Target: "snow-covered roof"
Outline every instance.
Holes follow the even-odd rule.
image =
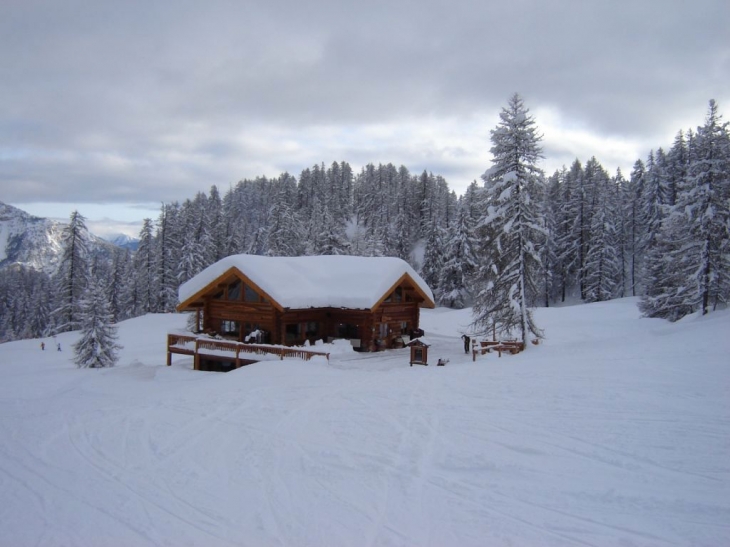
[[[387,257],[330,256],[274,257],[241,254],[226,257],[207,268],[179,287],[179,299],[182,304],[198,296],[219,278],[235,268],[283,308],[298,309],[331,307],[353,309],[372,309],[401,278],[407,276],[417,290],[425,299],[424,305],[434,307],[433,294],[428,286],[409,264],[399,258]]]

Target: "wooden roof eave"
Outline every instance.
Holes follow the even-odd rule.
[[[370,310],[374,312],[396,288],[406,280],[408,280],[413,287],[413,289],[423,300],[420,307],[435,308],[435,302],[424,293],[419,286],[411,277],[408,273],[404,273],[382,296]]]
[[[178,305],[175,309],[179,312],[185,311],[199,307],[201,305],[195,305],[196,301],[203,298],[207,293],[212,292],[221,281],[232,274],[240,279],[244,283],[248,285],[262,297],[266,298],[278,311],[283,312],[284,308],[280,304],[236,267],[233,266],[217,277],[202,289]]]

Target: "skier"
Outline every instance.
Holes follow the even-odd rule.
[[[464,347],[465,355],[469,353],[470,344],[471,340],[469,336],[465,334],[463,334],[461,338],[463,339],[464,343]]]
[[[61,352],[61,346],[60,341],[57,345],[57,351]]]
[[[42,351],[46,350],[45,349],[45,343],[43,342],[41,342],[40,346]]]

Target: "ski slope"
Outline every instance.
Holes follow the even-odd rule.
[[[0,546],[131,546],[172,545],[236,546],[407,546],[719,546],[730,545],[730,314],[726,310],[673,323],[640,318],[633,298],[604,303],[537,310],[536,319],[546,332],[546,342],[515,356],[466,356],[459,336],[469,322],[469,311],[423,310],[422,325],[432,343],[429,362],[448,357],[447,366],[408,366],[408,349],[372,354],[338,353],[329,361],[266,361],[226,374],[191,371],[191,359],[177,355],[172,367],[164,367],[166,330],[184,327],[185,318],[175,315],[150,315],[120,324],[121,363],[111,370],[79,370],[72,364],[71,345],[77,333],[60,335],[61,353],[50,338],[41,352],[39,340],[0,344]]]

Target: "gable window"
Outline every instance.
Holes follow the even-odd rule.
[[[240,300],[242,282],[240,280],[236,280],[228,286],[227,297],[228,301],[235,301]]]
[[[247,302],[258,302],[260,301],[258,293],[255,292],[249,285],[245,285],[244,292],[244,300]]]
[[[401,287],[397,287],[393,293],[392,297],[392,301],[395,302],[401,302],[402,300],[402,289]]]
[[[396,287],[396,289],[388,295],[388,297],[383,301],[387,303],[394,302],[402,302],[403,298],[403,291],[401,287]]]

